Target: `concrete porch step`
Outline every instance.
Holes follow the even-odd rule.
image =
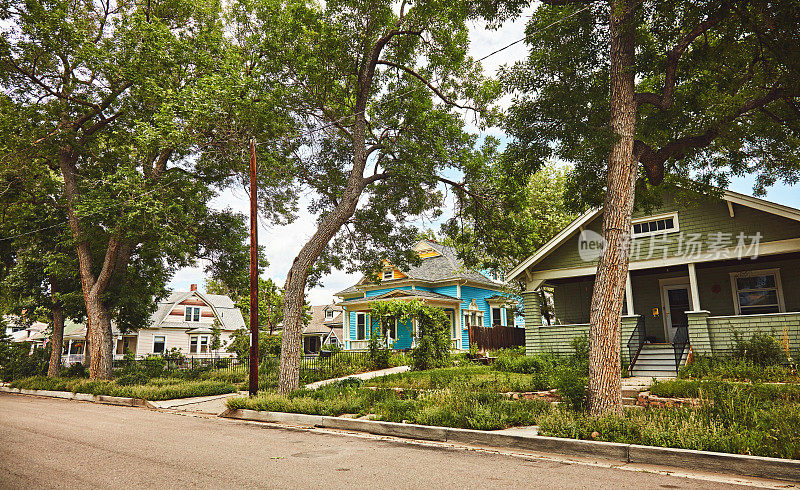
[[[667,378],[676,378],[677,374],[675,370],[670,371],[638,370],[633,372],[634,375],[638,377],[644,377]]]

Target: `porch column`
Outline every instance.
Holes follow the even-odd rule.
[[[540,352],[539,334],[539,330],[542,326],[542,319],[541,306],[539,296],[539,292],[535,290],[531,290],[523,293],[524,312],[525,324],[525,346],[527,355],[532,355]]]
[[[700,311],[701,309],[697,279],[695,265],[694,263],[688,263],[688,272],[690,284],[690,292],[692,300],[692,311]]]
[[[627,273],[625,288],[625,292],[627,315],[635,315],[632,288],[630,272]]]
[[[349,321],[350,315],[347,307],[343,307],[343,339],[342,339],[345,343],[345,350],[349,350],[350,347],[349,343],[350,339],[350,323]]]

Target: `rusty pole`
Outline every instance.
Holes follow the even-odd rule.
[[[257,229],[257,196],[255,142],[251,138],[250,145],[250,259],[250,334],[249,385],[249,396],[256,396],[258,389],[258,347],[259,341],[258,310],[258,284]]]

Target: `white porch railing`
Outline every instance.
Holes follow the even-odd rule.
[[[367,340],[351,340],[350,343],[350,350],[367,350],[368,348],[369,341]]]
[[[62,355],[62,365],[66,366],[70,366],[74,364],[84,363],[84,354],[70,354],[68,355]]]

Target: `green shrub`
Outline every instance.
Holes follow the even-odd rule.
[[[60,376],[64,377],[77,378],[83,378],[88,377],[88,371],[85,365],[81,363],[75,363],[61,369]]]
[[[48,370],[50,353],[50,347],[40,348],[34,348],[31,352],[31,345],[26,342],[15,343],[10,341],[9,337],[0,340],[0,379],[7,381],[33,376],[42,375],[46,375]]]
[[[587,403],[587,392],[586,388],[587,378],[583,376],[577,369],[563,366],[556,372],[553,385],[569,407],[576,411],[581,411],[585,410]]]
[[[783,364],[787,363],[788,358],[786,353],[778,340],[769,335],[761,333],[756,333],[748,340],[744,340],[738,333],[734,332],[734,359],[747,361],[759,366],[763,366]]]

